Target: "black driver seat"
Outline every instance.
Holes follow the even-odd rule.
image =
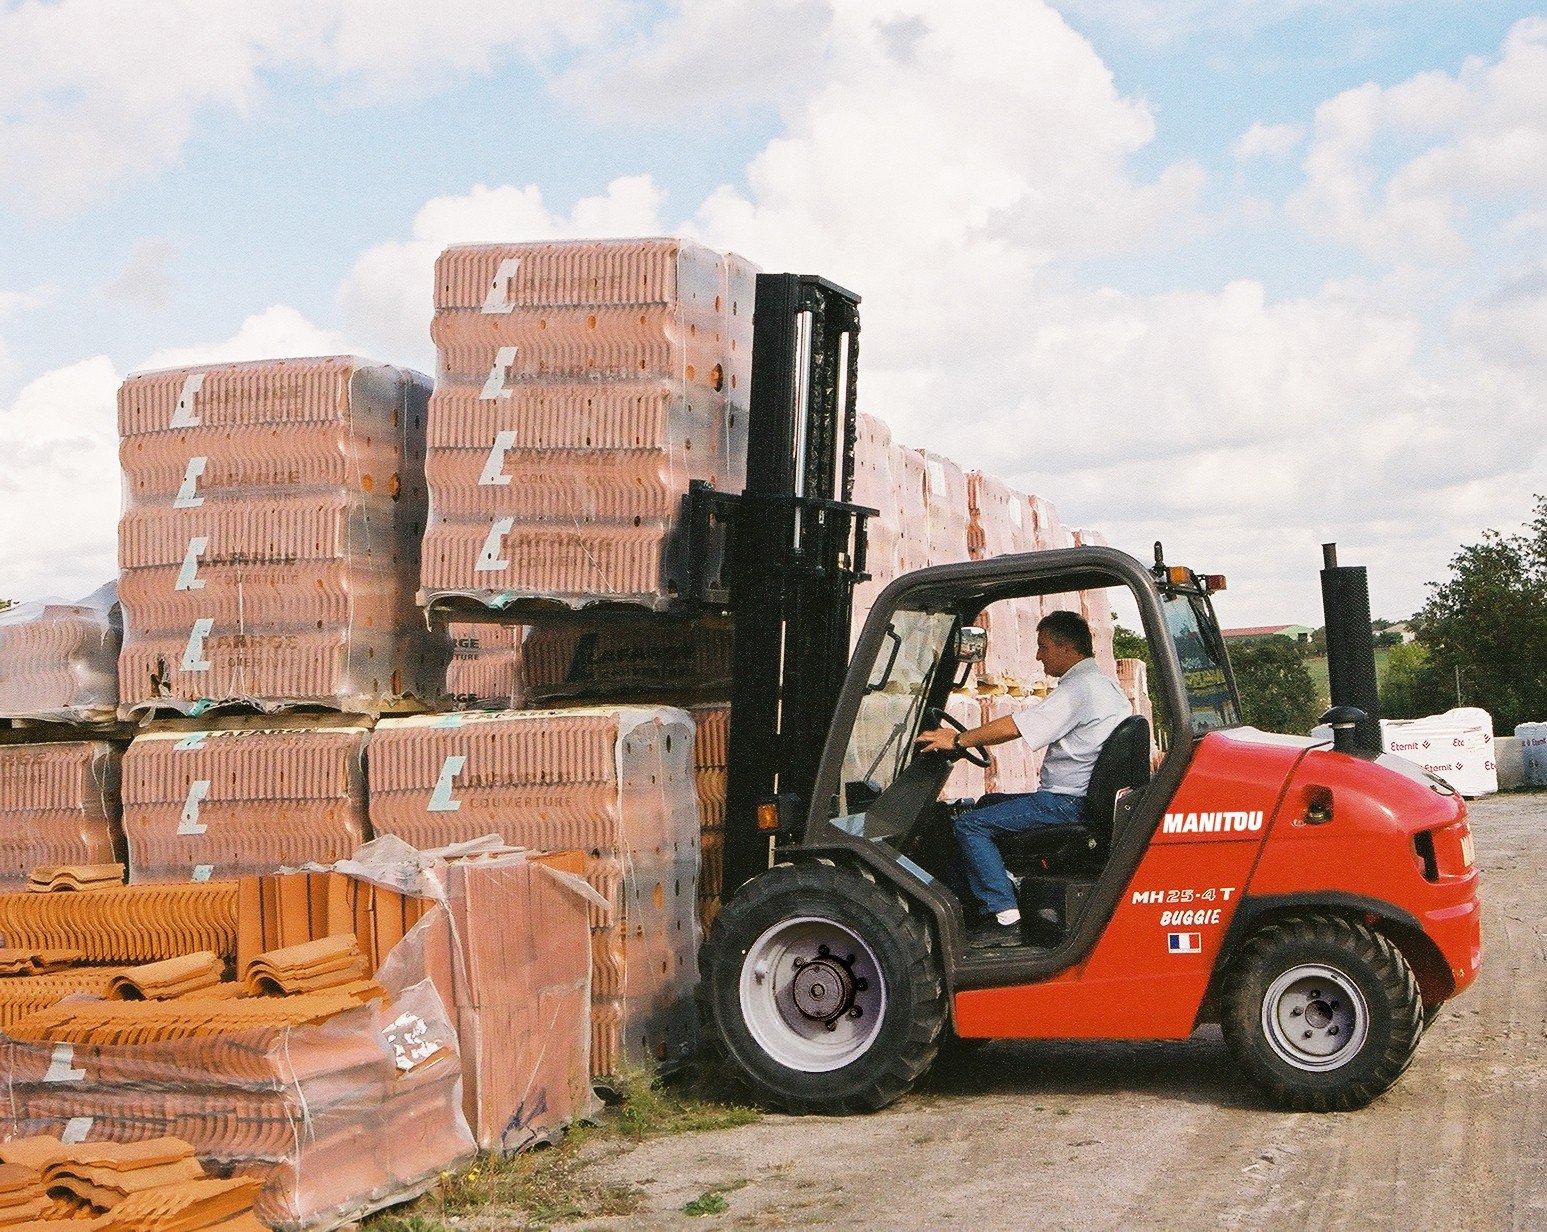
[[[1150,727],[1142,715],[1132,715],[1120,721],[1102,747],[1093,766],[1081,823],[1037,827],[1029,831],[997,837],[996,842],[1009,867],[1018,871],[1033,867],[1048,869],[1058,866],[1093,866],[1104,862],[1110,849],[1117,797],[1125,790],[1146,787],[1150,778]],[[998,795],[984,798],[980,803],[991,803],[1009,796]]]

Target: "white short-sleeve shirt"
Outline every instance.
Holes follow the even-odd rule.
[[[1101,671],[1093,658],[1085,658],[1068,670],[1045,700],[1013,715],[1019,734],[1034,748],[1048,748],[1040,775],[1040,789],[1057,794],[1085,796],[1094,764],[1104,743],[1121,720],[1132,713],[1130,704],[1116,684]]]

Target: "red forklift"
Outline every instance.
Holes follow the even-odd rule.
[[[733,495],[696,487],[688,502],[697,560],[722,562],[694,579],[694,594],[736,617],[724,904],[701,950],[699,1000],[706,1041],[764,1104],[793,1113],[842,1114],[880,1109],[907,1093],[950,1039],[1180,1039],[1217,1022],[1233,1057],[1278,1105],[1301,1110],[1351,1110],[1370,1103],[1399,1079],[1438,1008],[1476,978],[1481,956],[1478,880],[1464,802],[1448,785],[1404,760],[1379,754],[1369,715],[1345,706],[1330,713],[1331,742],[1246,728],[1210,596],[1219,583],[1160,559],[1149,566],[1118,550],[1080,547],[928,568],[897,579],[878,596],[850,656],[851,590],[865,575],[865,510],[851,503],[858,351],[858,297],[817,277],[763,274],[758,280],[747,491]],[[1131,597],[1148,644],[1160,756],[1152,770],[1151,733],[1144,718],[1126,719],[1100,751],[1081,823],[1035,831],[1001,844],[1031,929],[1021,947],[970,949],[969,907],[951,887],[953,801],[941,797],[953,759],[914,751],[918,732],[951,720],[946,705],[984,655],[983,613],[1014,598],[1120,587]]]

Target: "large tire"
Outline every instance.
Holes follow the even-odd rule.
[[[762,1103],[790,1113],[848,1114],[880,1109],[903,1096],[934,1061],[946,1019],[946,997],[929,930],[902,897],[865,875],[824,862],[778,865],[744,885],[720,912],[701,954],[698,997],[707,1041]]]
[[[1252,1078],[1283,1106],[1304,1111],[1347,1111],[1365,1106],[1389,1089],[1409,1065],[1423,1030],[1421,997],[1412,970],[1392,940],[1362,924],[1339,916],[1308,915],[1286,918],[1266,925],[1246,941],[1232,963],[1224,986],[1222,1029],[1231,1052]]]

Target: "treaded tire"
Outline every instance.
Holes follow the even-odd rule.
[[[776,866],[744,885],[720,911],[701,953],[698,998],[706,1042],[761,1103],[789,1113],[841,1115],[882,1109],[904,1095],[934,1062],[946,1020],[946,993],[928,928],[907,901],[866,874],[821,861]],[[804,978],[803,1003],[811,1007],[813,996],[829,997],[837,960],[852,957],[853,1009],[838,1017],[831,1029],[797,1012],[796,985]],[[821,939],[834,957],[817,957]]]
[[[1347,1111],[1365,1106],[1389,1089],[1409,1065],[1423,1031],[1423,1008],[1416,980],[1402,953],[1389,938],[1359,922],[1332,914],[1287,917],[1264,926],[1244,943],[1230,966],[1223,993],[1222,1031],[1230,1051],[1255,1082],[1282,1106],[1303,1111]]]

